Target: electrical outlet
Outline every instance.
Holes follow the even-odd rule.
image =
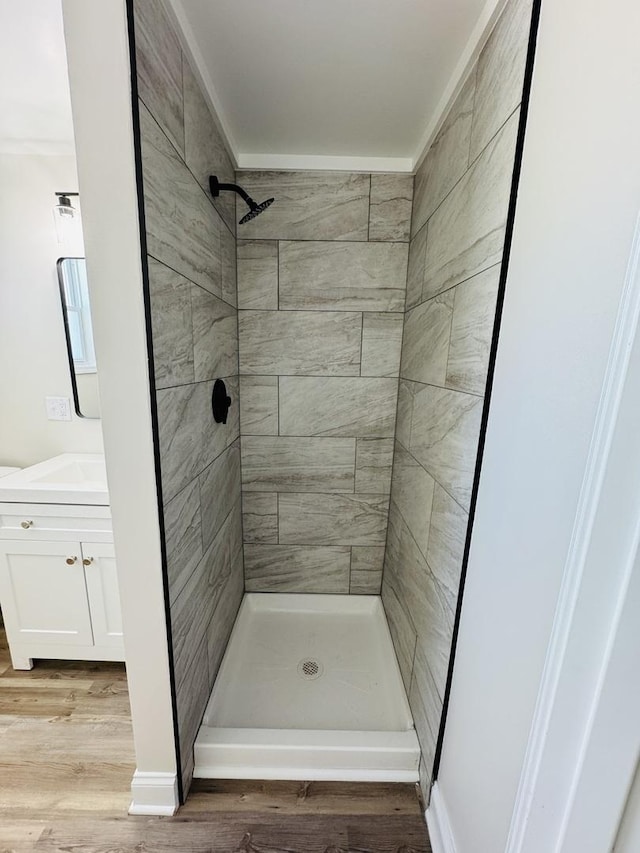
[[[45,397],[47,416],[48,420],[65,421],[71,421],[71,411],[69,398],[61,397]]]

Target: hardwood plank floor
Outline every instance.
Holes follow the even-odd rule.
[[[125,670],[122,664],[39,660],[31,672],[16,672],[11,668],[6,639],[0,627],[0,853],[166,853],[182,851],[194,853],[431,853],[427,833],[413,785],[196,780],[185,805],[174,818],[148,818],[127,816],[130,780],[135,766]]]

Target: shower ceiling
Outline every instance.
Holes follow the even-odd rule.
[[[370,158],[393,158],[378,167],[410,171],[449,88],[468,57],[468,44],[475,42],[502,2],[495,0],[266,0],[168,0],[183,28],[188,45],[241,167],[323,167],[323,157],[360,158],[364,169],[377,167]],[[336,161],[336,168],[353,168],[358,163]]]

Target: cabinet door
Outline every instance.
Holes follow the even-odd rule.
[[[58,645],[77,646],[92,645],[93,640],[80,543],[0,541],[0,601],[10,642],[41,645],[48,642]]]
[[[113,545],[83,542],[82,552],[95,646],[123,647],[123,639],[120,602]]]

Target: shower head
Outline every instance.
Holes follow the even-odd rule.
[[[259,204],[254,201],[243,188],[235,184],[224,184],[219,182],[217,176],[209,176],[209,185],[211,193],[214,198],[218,197],[221,191],[231,191],[235,192],[242,197],[251,210],[239,220],[239,224],[244,224],[254,218],[270,206],[274,202],[274,198],[270,198]]]
[[[249,212],[244,215],[239,221],[239,224],[245,224],[257,216],[269,207],[274,202],[274,198],[270,198],[259,204],[253,203]]]

